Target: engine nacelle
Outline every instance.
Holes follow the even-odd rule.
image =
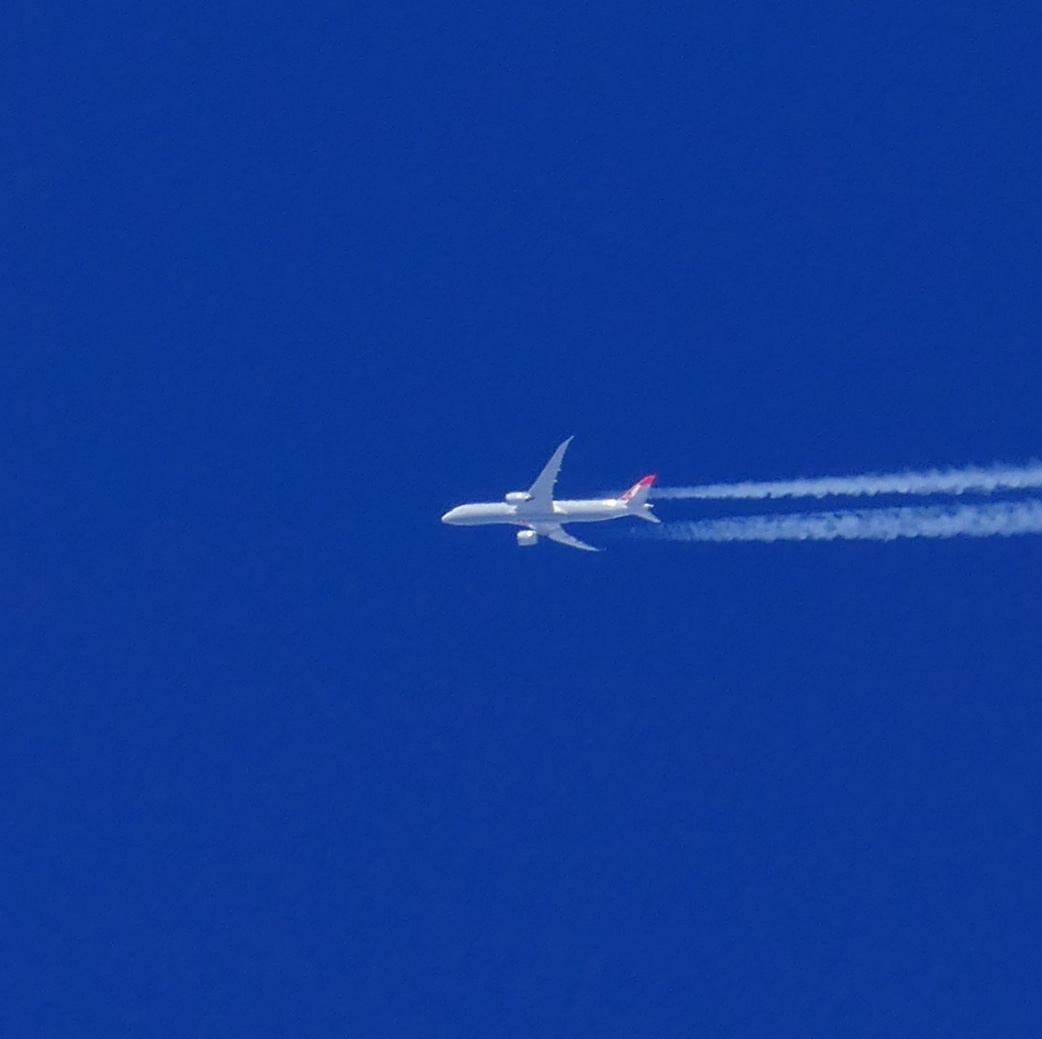
[[[515,491],[505,495],[505,501],[509,504],[520,504],[532,500],[532,496],[527,492]]]
[[[522,547],[533,546],[537,544],[539,536],[537,532],[533,530],[518,531],[516,536],[518,545]]]

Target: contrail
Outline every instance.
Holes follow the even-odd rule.
[[[917,506],[795,514],[764,515],[683,522],[668,522],[649,530],[643,528],[632,531],[633,536],[679,541],[720,542],[750,541],[763,542],[842,539],[883,541],[921,537],[934,538],[1010,536],[1028,534],[1042,534],[1042,499],[1025,501],[955,505],[945,507]]]
[[[885,494],[926,495],[936,494],[959,495],[971,492],[979,493],[1040,488],[1042,484],[1042,462],[1034,461],[1021,466],[996,465],[988,468],[969,466],[963,468],[887,474],[876,474],[760,482],[746,482],[679,487],[664,487],[653,490],[652,497],[660,499],[755,499],[842,496],[865,496]]]

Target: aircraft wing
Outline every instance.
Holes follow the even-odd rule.
[[[546,527],[540,526],[539,533],[551,540],[564,545],[586,551],[597,552],[601,550],[583,542],[568,533],[559,525]]]
[[[573,437],[570,437],[560,444],[544,468],[530,488],[528,492],[531,496],[530,501],[526,503],[526,510],[535,511],[550,511],[552,507],[554,486],[566,451]]]

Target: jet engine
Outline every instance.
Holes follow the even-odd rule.
[[[529,546],[533,546],[537,544],[539,536],[537,532],[533,530],[518,531],[516,536],[518,545],[522,547]]]
[[[532,500],[532,496],[528,492],[514,491],[505,495],[505,502],[509,504],[520,504]]]

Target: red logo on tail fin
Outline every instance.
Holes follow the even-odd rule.
[[[656,480],[656,475],[648,475],[640,480],[637,484],[633,485],[623,496],[621,500],[628,501],[632,499],[641,489],[650,487]]]

